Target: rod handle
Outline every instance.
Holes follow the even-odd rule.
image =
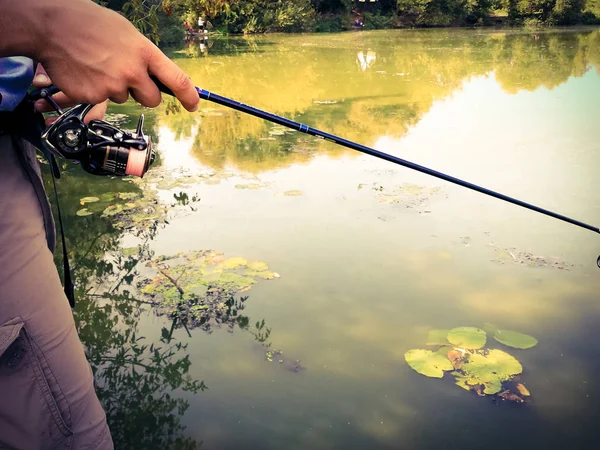
[[[156,85],[161,92],[171,96],[174,96],[174,94],[170,88],[169,88],[157,78],[155,76],[151,75],[150,77],[151,79]]]

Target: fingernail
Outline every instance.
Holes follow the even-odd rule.
[[[198,103],[192,108],[191,112],[196,112],[199,108],[199,103]]]
[[[47,83],[51,80],[45,75],[43,74],[39,74],[35,76],[34,81],[34,82],[42,84],[43,83]]]

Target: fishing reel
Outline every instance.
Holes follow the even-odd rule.
[[[78,161],[84,170],[95,175],[111,175],[122,176],[129,175],[143,177],[155,159],[155,152],[150,137],[145,136],[143,132],[144,115],[140,115],[136,130],[131,132],[119,128],[103,120],[93,120],[85,125],[84,118],[94,105],[84,104],[79,104],[59,116],[57,120],[44,131],[41,136],[42,143],[52,153],[57,156]]]

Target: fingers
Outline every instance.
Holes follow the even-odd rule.
[[[113,102],[118,104],[122,104],[126,102],[128,100],[129,96],[128,90],[124,92],[121,92],[113,95],[108,98]]]
[[[75,105],[76,103],[64,94],[65,93],[60,92],[52,96],[52,99],[62,108],[67,108]],[[52,107],[45,99],[41,99],[35,102],[35,107],[36,111],[41,112],[48,112],[55,111],[54,107]]]
[[[94,106],[88,113],[85,117],[84,121],[86,124],[93,120],[102,120],[105,116],[108,105],[108,100],[105,101]]]
[[[149,73],[155,76],[170,89],[183,105],[186,110],[192,112],[197,110],[199,102],[199,97],[197,92],[188,76],[171,60],[156,47],[150,58],[148,68]]]
[[[37,88],[47,87],[52,83],[50,78],[41,64],[38,64],[37,66],[35,75],[32,84]]]
[[[95,105],[86,115],[84,119],[84,124],[89,124],[90,121],[95,120],[102,120],[105,116],[108,105],[108,100]],[[58,116],[51,116],[45,118],[45,123],[46,127],[50,126],[53,123],[58,119]]]
[[[143,80],[138,81],[135,87],[131,88],[130,91],[133,98],[138,102],[144,106],[153,108],[159,105],[162,99],[160,92],[155,83],[146,75]]]

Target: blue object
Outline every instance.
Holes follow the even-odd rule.
[[[20,57],[10,57],[0,58],[0,112],[13,111],[16,107],[24,98],[33,80],[35,63],[30,58]]]

